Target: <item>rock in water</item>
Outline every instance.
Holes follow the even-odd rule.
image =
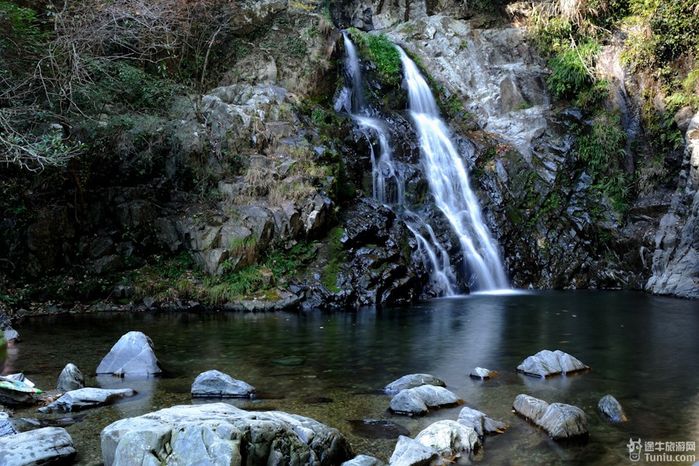
[[[76,365],[72,363],[68,363],[61,372],[58,378],[57,385],[57,389],[64,392],[80,389],[84,387],[84,379],[83,375]]]
[[[12,422],[8,413],[4,412],[0,412],[0,437],[3,437],[16,434],[17,432]]]
[[[383,462],[372,456],[364,455],[359,455],[349,461],[345,461],[341,466],[384,466]]]
[[[483,412],[468,407],[464,407],[460,413],[457,422],[463,425],[473,428],[481,439],[486,434],[496,434],[503,433],[508,428],[507,424],[495,420],[489,417]]]
[[[76,453],[71,437],[65,429],[56,427],[47,427],[0,438],[0,464],[11,466],[44,466],[62,463],[69,463]]]
[[[576,437],[584,436],[588,434],[587,418],[584,412],[579,408],[571,405],[560,403],[555,403],[549,404],[544,401],[525,395],[521,394],[516,397],[513,407],[515,411],[546,431],[554,440],[559,440]]]
[[[103,429],[100,436],[104,466],[123,465],[143,466],[154,464],[203,465],[284,464],[312,464],[320,466],[338,465],[354,456],[349,444],[339,431],[309,418],[277,411],[261,412],[249,412],[225,403],[176,406],[137,417],[116,421]]]
[[[113,389],[91,388],[83,388],[77,390],[69,391],[52,403],[38,410],[45,413],[54,412],[73,412],[96,407],[112,403],[117,400],[135,395],[135,391],[131,389]]]
[[[122,336],[111,349],[98,366],[96,374],[112,374],[122,376],[144,376],[162,373],[153,349],[153,344],[151,340],[141,332],[131,331]]]
[[[403,390],[393,397],[390,403],[390,408],[394,413],[413,415],[425,414],[431,408],[454,405],[463,402],[455,394],[445,388],[431,385],[425,385],[417,387]]]
[[[390,466],[427,466],[432,464],[432,462],[438,460],[439,456],[435,450],[409,437],[400,436],[389,462]]]
[[[589,367],[574,357],[562,351],[558,350],[553,351],[547,350],[543,350],[533,355],[528,357],[517,367],[517,371],[526,375],[545,378],[554,375],[571,373],[590,369]]]
[[[413,388],[424,385],[430,385],[442,387],[446,387],[446,383],[440,379],[429,374],[410,374],[401,377],[387,385],[384,389],[386,393],[395,394],[405,389]]]
[[[34,387],[34,384],[24,378],[23,374],[13,374],[6,376],[0,376],[0,403],[6,405],[12,406],[23,405],[29,405],[36,402],[35,396],[41,394],[42,391]]]
[[[475,379],[485,380],[489,379],[495,376],[497,372],[484,368],[480,367],[475,367],[468,376]]]
[[[459,457],[466,453],[475,452],[480,443],[478,436],[474,429],[452,420],[441,420],[432,424],[418,434],[415,438],[415,440],[436,451],[441,457],[451,460]]]
[[[209,370],[197,376],[191,387],[191,393],[193,397],[212,398],[245,398],[253,396],[255,392],[255,388],[243,381],[234,379],[229,375],[216,370]]]
[[[628,419],[620,403],[611,395],[607,394],[600,399],[598,403],[598,410],[609,420],[615,423],[626,422]]]

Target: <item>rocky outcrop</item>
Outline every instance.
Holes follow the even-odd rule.
[[[84,387],[84,379],[83,375],[76,365],[72,363],[68,363],[60,373],[57,382],[57,389],[64,392],[80,389]]]
[[[229,375],[216,370],[209,370],[198,375],[192,384],[191,391],[192,397],[197,398],[247,398],[254,396],[255,388],[243,381],[234,379]]]
[[[453,393],[445,388],[431,385],[423,385],[421,386],[402,390],[391,399],[390,406],[390,410],[398,414],[417,415],[426,414],[430,408],[437,408],[459,404],[462,400]]]
[[[621,405],[616,398],[611,395],[607,394],[600,399],[597,406],[600,412],[605,418],[614,423],[619,423],[626,422],[628,419]]]
[[[517,367],[517,371],[530,376],[545,378],[553,375],[566,374],[589,370],[589,366],[587,366],[574,357],[560,350],[551,351],[549,350],[543,350],[533,355],[528,357]]]
[[[394,394],[406,389],[413,388],[424,385],[430,385],[442,387],[446,387],[446,383],[442,380],[429,374],[410,374],[403,376],[388,384],[384,389],[385,392],[389,394]]]
[[[48,466],[68,463],[75,457],[76,453],[71,437],[65,429],[56,427],[47,427],[0,438],[0,463],[5,465],[30,466]]]
[[[100,434],[102,453],[105,466],[125,464],[136,466],[163,462],[168,463],[176,461],[182,464],[193,464],[209,459],[212,463],[239,466],[246,464],[300,464],[337,465],[354,456],[347,440],[337,431],[309,418],[275,411],[265,412],[248,412],[224,403],[216,403],[193,406],[175,406],[138,417],[120,420],[106,427]]]
[[[44,413],[59,412],[74,412],[106,405],[113,403],[118,400],[136,395],[133,389],[112,389],[90,388],[82,388],[76,390],[70,391],[61,396],[60,398],[39,410]]]
[[[584,412],[579,408],[571,405],[560,403],[555,403],[549,404],[545,401],[523,394],[519,394],[516,398],[513,405],[514,410],[518,413],[546,431],[554,440],[560,440],[588,435],[588,429],[587,418]]]
[[[151,340],[141,332],[131,331],[121,337],[102,360],[96,370],[96,374],[112,374],[122,376],[146,376],[160,374],[162,371],[158,365],[158,361],[153,350],[153,344]]]
[[[655,239],[656,248],[653,257],[652,275],[644,287],[653,293],[673,295],[686,298],[699,298],[699,112],[689,122],[685,138],[686,148],[677,190],[673,196],[669,210],[662,218]]]

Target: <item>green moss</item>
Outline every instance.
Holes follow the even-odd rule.
[[[337,284],[338,277],[342,263],[345,261],[346,257],[343,246],[340,240],[344,234],[344,229],[337,227],[330,231],[328,238],[328,251],[329,259],[321,274],[321,282],[330,292],[337,292],[341,291]]]
[[[349,32],[352,39],[357,45],[362,56],[373,63],[376,67],[379,79],[386,85],[392,87],[399,87],[402,80],[402,66],[399,53],[394,44],[384,34],[370,34],[360,31],[355,28],[351,28]]]

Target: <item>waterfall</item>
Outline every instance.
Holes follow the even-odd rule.
[[[469,267],[474,288],[481,291],[510,288],[496,243],[485,225],[478,200],[470,187],[467,170],[463,159],[456,149],[445,124],[440,118],[437,104],[427,83],[415,64],[402,49],[398,48],[403,66],[405,83],[408,92],[410,112],[418,133],[423,167],[436,205],[448,220],[459,240],[463,256]]]

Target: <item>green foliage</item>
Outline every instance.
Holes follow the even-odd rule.
[[[588,88],[594,83],[594,79],[590,71],[593,60],[600,48],[598,43],[593,41],[589,41],[578,46],[571,46],[554,55],[549,61],[549,66],[551,69],[551,74],[547,80],[548,87],[558,98],[572,98]]]
[[[699,52],[699,5],[696,0],[669,0],[658,2],[657,8],[650,17],[650,23],[655,42],[655,55],[660,60],[673,60],[688,52],[695,53]]]
[[[394,44],[384,34],[370,34],[360,31],[352,27],[349,31],[352,39],[358,46],[362,56],[372,62],[376,67],[379,77],[384,84],[396,87],[400,86],[402,79],[402,67],[399,53]]]

